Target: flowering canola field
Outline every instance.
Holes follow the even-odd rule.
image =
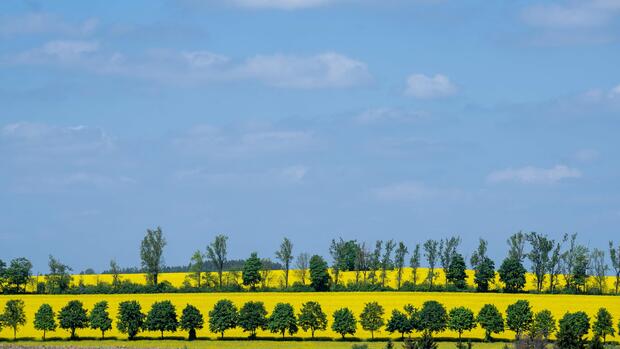
[[[605,307],[613,314],[616,324],[620,314],[620,303],[619,298],[612,296],[513,294],[426,292],[328,292],[324,293],[246,292],[236,293],[155,294],[101,295],[20,295],[0,296],[0,307],[9,299],[23,298],[26,307],[27,325],[19,330],[18,337],[40,337],[41,333],[33,328],[32,322],[34,314],[41,304],[49,303],[56,312],[69,301],[75,299],[81,300],[89,311],[97,301],[105,300],[109,302],[111,316],[114,320],[114,328],[108,335],[126,338],[116,330],[116,313],[119,302],[127,300],[138,300],[146,314],[154,301],[169,300],[176,306],[178,316],[187,303],[198,307],[207,321],[207,315],[217,300],[225,298],[232,300],[238,307],[251,300],[263,301],[270,314],[277,302],[290,302],[297,312],[303,302],[318,301],[328,315],[328,327],[331,327],[332,313],[338,308],[349,307],[358,318],[365,302],[376,301],[385,308],[386,322],[393,309],[402,309],[403,305],[410,303],[419,308],[426,300],[438,300],[448,309],[458,306],[467,306],[476,312],[486,303],[495,304],[503,313],[507,306],[519,299],[529,300],[534,311],[549,309],[558,320],[565,312],[583,310],[593,317],[599,307]],[[95,330],[85,329],[77,331],[79,336],[99,337],[100,333]],[[479,327],[464,336],[483,338],[483,332]],[[206,328],[197,332],[199,337],[217,337]],[[247,336],[240,328],[227,332],[227,336]],[[371,334],[361,329],[359,322],[356,337],[369,338]],[[69,332],[59,329],[55,333],[51,333],[47,336],[67,337]],[[326,336],[337,338],[337,334],[329,330],[322,332],[317,332],[317,336]],[[9,338],[13,336],[10,329],[4,328],[0,333],[0,337]],[[506,332],[496,337],[505,338],[514,338],[514,333]],[[259,330],[258,336],[274,336],[274,334]],[[447,331],[439,336],[457,337],[455,333]],[[383,329],[377,336],[386,337],[390,335]],[[158,333],[147,332],[142,335],[157,337]],[[297,336],[310,337],[309,333],[300,332]],[[179,331],[174,336],[185,336],[186,334]]]

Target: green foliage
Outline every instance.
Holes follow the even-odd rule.
[[[412,324],[408,316],[404,313],[396,309],[395,308],[392,312],[391,316],[386,325],[386,330],[390,333],[397,332],[401,334],[401,338],[404,338],[404,335],[412,332],[413,328],[412,329]]]
[[[268,320],[268,329],[273,333],[280,333],[284,337],[287,330],[290,336],[298,332],[297,320],[294,313],[293,307],[288,303],[277,303],[271,315]]]
[[[595,316],[595,320],[593,324],[592,329],[594,333],[602,338],[604,344],[606,341],[606,337],[609,335],[614,337],[615,331],[613,322],[613,318],[609,311],[605,308],[600,308]]]
[[[262,268],[262,262],[258,257],[256,252],[252,252],[250,256],[245,262],[243,267],[242,274],[243,285],[248,286],[253,290],[254,290],[261,280],[261,276],[260,272]]]
[[[223,285],[223,271],[224,265],[227,260],[227,243],[228,237],[220,234],[216,236],[214,240],[207,248],[207,256],[209,260],[215,267],[218,273],[219,287],[221,289]]]
[[[446,275],[447,281],[455,285],[458,289],[462,289],[466,288],[466,277],[467,279],[466,270],[466,266],[465,261],[462,255],[455,252],[452,256],[449,266],[447,270]]]
[[[64,307],[60,311],[58,315],[59,322],[60,328],[70,330],[71,335],[71,339],[76,339],[76,330],[86,328],[88,325],[88,318],[86,309],[83,308],[83,303],[77,300],[72,300]]]
[[[440,303],[436,301],[425,301],[419,313],[419,318],[422,329],[432,335],[433,332],[440,332],[446,329],[448,317],[447,312],[444,306]]]
[[[303,303],[300,312],[298,316],[298,323],[301,328],[305,331],[310,330],[312,338],[314,339],[315,331],[320,330],[326,330],[327,326],[327,316],[323,311],[319,303],[312,301],[308,301],[310,302]]]
[[[551,335],[556,331],[556,325],[555,320],[552,314],[549,310],[543,310],[536,313],[533,320],[530,330],[530,336],[533,338],[541,338],[547,341]]]
[[[130,340],[134,339],[137,334],[142,330],[144,326],[145,316],[142,312],[140,304],[136,301],[124,301],[119,304],[119,308],[117,318],[117,329],[122,333],[127,334]]]
[[[281,261],[284,266],[285,270],[285,288],[288,288],[289,284],[289,273],[290,265],[293,259],[293,244],[288,238],[284,238],[283,242],[282,242],[278,251],[276,251],[276,258]]]
[[[189,332],[188,339],[191,340],[196,340],[196,329],[202,329],[204,325],[204,320],[202,315],[200,311],[194,305],[187,304],[182,313],[180,320],[179,327],[184,330]]]
[[[333,320],[331,328],[335,332],[340,334],[344,339],[346,334],[354,335],[356,331],[357,325],[357,321],[353,313],[350,309],[346,308],[340,308],[333,313]]]
[[[476,320],[485,331],[485,341],[492,341],[492,333],[498,334],[504,331],[504,320],[502,315],[495,305],[491,304],[485,304],[481,309],[478,314]]]
[[[505,285],[505,292],[517,292],[523,289],[525,285],[526,280],[525,279],[526,270],[521,261],[517,259],[512,257],[507,257],[502,263],[498,271],[501,280]]]
[[[108,309],[108,301],[102,301],[95,304],[89,318],[90,328],[100,330],[103,339],[106,331],[112,329],[112,320],[109,316]]]
[[[405,339],[403,345],[403,349],[438,349],[438,344],[434,340],[433,336],[428,332],[424,332],[420,337],[414,340],[409,339]]]
[[[211,332],[216,333],[220,333],[222,338],[224,338],[224,333],[226,330],[233,329],[237,326],[238,322],[238,314],[237,309],[233,302],[227,299],[222,299],[217,302],[209,313],[209,328]]]
[[[147,229],[146,234],[141,243],[140,252],[142,266],[147,274],[147,281],[153,285],[158,285],[158,276],[163,266],[163,250],[166,245],[166,241],[161,228],[157,227],[155,230]]]
[[[8,284],[7,291],[10,293],[20,293],[25,292],[25,287],[29,280],[32,275],[32,263],[26,258],[21,257],[11,260],[9,265],[4,271],[4,277]]]
[[[400,289],[402,280],[403,269],[405,265],[405,257],[408,252],[406,245],[401,241],[396,248],[395,253],[394,262],[394,266],[397,272],[397,289]]]
[[[438,248],[439,243],[435,240],[427,240],[423,245],[424,251],[424,255],[428,263],[428,269],[429,269],[426,280],[429,284],[429,288],[432,289],[436,275],[435,270],[438,254],[439,253]]]
[[[536,280],[537,287],[537,291],[541,293],[546,275],[549,271],[549,265],[551,257],[550,254],[555,246],[555,241],[549,239],[544,235],[534,232],[530,232],[526,237],[531,246],[531,251],[527,254],[532,266],[532,272]]]
[[[256,331],[259,329],[265,329],[267,324],[267,317],[266,319],[267,312],[264,306],[264,303],[259,301],[251,301],[245,303],[239,312],[239,325],[243,330],[245,332],[250,332],[250,338],[256,338]]]
[[[190,274],[189,277],[195,280],[197,289],[201,287],[202,272],[204,271],[205,265],[204,256],[200,250],[196,250],[192,256],[190,260],[190,264],[189,269]]]
[[[486,240],[480,239],[478,249],[471,255],[470,263],[474,271],[474,282],[477,286],[477,290],[480,292],[487,292],[489,289],[489,285],[495,278],[495,264],[486,254],[488,244]]]
[[[317,255],[313,255],[310,259],[309,266],[311,285],[316,291],[325,291],[329,290],[330,283],[331,279],[328,270],[328,266],[325,260],[321,256]]]
[[[522,333],[530,329],[533,319],[533,314],[529,302],[526,300],[518,300],[516,303],[509,305],[506,311],[506,327],[516,333],[516,338],[520,339]]]
[[[34,328],[37,330],[43,331],[42,339],[45,340],[47,331],[54,331],[57,327],[55,318],[55,314],[52,308],[49,304],[42,304],[39,308],[35,314],[34,323]]]
[[[385,323],[383,317],[384,313],[384,308],[377,302],[370,302],[365,304],[364,308],[360,316],[360,323],[363,329],[371,332],[371,338],[374,339],[374,332],[378,330],[383,327]]]
[[[69,288],[72,278],[69,273],[72,269],[67,265],[60,262],[50,255],[48,265],[50,270],[48,276],[47,274],[45,278],[46,282],[45,288],[47,293],[55,294],[60,293],[65,293]]]
[[[24,308],[25,305],[23,300],[19,299],[14,300],[8,300],[5,304],[4,310],[0,317],[1,322],[5,325],[13,329],[14,339],[16,339],[17,333],[18,328],[26,324],[26,316]]]
[[[150,331],[160,331],[162,340],[164,331],[168,331],[173,332],[177,330],[178,324],[176,309],[174,305],[168,300],[152,303],[152,306],[147,315],[145,323],[145,327]]]
[[[458,338],[459,344],[461,341],[462,333],[465,331],[470,331],[475,328],[476,322],[473,311],[468,308],[464,307],[457,307],[450,310],[447,324],[449,329],[458,332]]]
[[[557,344],[559,348],[566,349],[580,349],[585,348],[586,341],[585,337],[590,329],[589,318],[584,312],[575,312],[573,313],[566,313],[559,322],[559,330],[557,334]]]

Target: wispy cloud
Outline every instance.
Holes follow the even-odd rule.
[[[407,79],[405,93],[406,95],[421,99],[427,99],[450,96],[456,93],[457,89],[447,76],[441,74],[437,74],[433,76],[429,76],[422,74],[412,74]]]
[[[528,166],[519,168],[511,168],[495,171],[489,174],[487,178],[489,182],[495,183],[508,182],[514,182],[528,184],[552,184],[567,179],[572,179],[581,178],[582,174],[578,169],[568,167],[564,165],[557,165],[550,168],[541,168],[532,166]]]
[[[440,198],[446,199],[458,197],[459,193],[454,190],[433,188],[419,181],[403,181],[376,188],[371,191],[375,198],[381,201],[397,201],[403,201],[405,202],[430,200]]]
[[[310,89],[317,88],[346,88],[365,84],[371,81],[371,75],[365,63],[335,52],[327,52],[305,56],[279,54],[254,56],[238,61],[221,54],[203,50],[192,51],[154,50],[147,51],[143,57],[128,56],[115,50],[106,50],[96,41],[70,40],[49,41],[42,46],[4,57],[0,63],[12,65],[60,65],[68,69],[79,69],[98,74],[124,76],[157,81],[161,83],[194,84],[255,80],[273,87]]]
[[[418,121],[429,117],[429,113],[421,111],[409,111],[391,108],[377,108],[364,111],[354,117],[355,122],[363,125],[380,123],[383,122],[403,122],[405,123]]]
[[[338,0],[232,0],[229,2],[236,6],[244,8],[261,9],[270,9],[291,10],[312,8],[324,6],[333,3],[338,2]]]

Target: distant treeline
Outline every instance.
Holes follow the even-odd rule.
[[[160,227],[148,230],[140,246],[141,268],[121,268],[113,259],[105,273],[112,275],[112,282],[87,285],[72,283],[71,267],[49,256],[49,271],[41,280],[32,278],[32,264],[25,258],[13,259],[7,267],[0,259],[0,287],[5,294],[26,292],[28,284],[36,283],[29,289],[39,293],[109,293],[178,292],[240,291],[246,290],[333,291],[442,290],[488,292],[493,289],[503,292],[523,292],[526,284],[526,274],[529,268],[536,285],[534,292],[603,294],[607,293],[618,294],[620,283],[620,248],[610,241],[607,249],[589,248],[577,241],[577,234],[566,235],[561,239],[555,240],[536,232],[512,234],[507,240],[508,249],[505,257],[498,266],[487,254],[487,242],[482,238],[467,262],[459,248],[461,239],[457,236],[436,240],[431,239],[410,248],[405,243],[392,240],[379,240],[372,245],[354,240],[333,239],[329,247],[331,264],[324,257],[301,252],[295,256],[292,242],[286,237],[274,252],[275,261],[269,258],[260,258],[255,251],[245,260],[228,260],[227,235],[217,235],[204,251],[196,250],[189,258],[188,266],[181,269],[190,275],[183,286],[175,287],[159,280],[161,272],[181,270],[164,266],[163,259],[166,241]],[[146,274],[147,285],[139,285],[122,279],[120,273],[141,272]],[[266,281],[272,269],[284,270],[281,285],[275,288]],[[342,271],[355,272],[355,279],[345,283],[342,279]],[[612,288],[607,286],[607,275],[611,269],[616,279]],[[473,286],[467,283],[467,263],[474,273]],[[289,275],[294,268],[300,281],[290,282]],[[404,278],[404,270],[408,266],[412,269],[411,278]],[[423,264],[427,269],[426,275],[420,275]],[[500,284],[492,288],[498,275]],[[389,274],[395,275],[393,280],[389,280]],[[88,269],[84,274],[95,273]],[[439,270],[444,271],[441,279]]]
[[[209,310],[207,324],[201,310],[188,303],[179,316],[175,306],[169,299],[154,302],[146,314],[137,300],[120,301],[114,321],[110,315],[108,301],[97,302],[89,312],[79,300],[70,301],[56,313],[50,304],[41,304],[31,320],[35,329],[40,331],[43,340],[58,328],[68,331],[71,339],[77,339],[79,329],[89,328],[100,331],[102,340],[112,328],[115,321],[116,328],[132,341],[143,331],[159,332],[162,340],[167,332],[186,331],[189,340],[197,340],[197,331],[208,326],[210,332],[223,339],[226,332],[240,327],[251,339],[256,339],[258,330],[268,331],[284,338],[293,336],[301,330],[310,334],[312,338],[329,328],[343,339],[347,336],[356,336],[360,327],[374,339],[375,333],[383,329],[390,334],[399,334],[405,348],[436,348],[434,336],[447,330],[457,332],[457,348],[467,348],[462,343],[462,336],[479,326],[485,331],[484,341],[493,341],[493,335],[508,331],[514,332],[518,348],[545,348],[555,335],[555,347],[561,349],[583,349],[589,341],[589,348],[603,348],[608,338],[615,336],[616,328],[612,314],[605,308],[600,308],[592,320],[584,311],[566,312],[558,322],[549,310],[544,309],[534,313],[528,300],[519,300],[509,306],[502,312],[494,304],[486,304],[476,313],[471,309],[461,306],[448,310],[442,303],[432,300],[424,302],[420,308],[407,304],[402,305],[402,309],[393,309],[388,318],[383,306],[377,302],[367,302],[359,315],[345,306],[334,311],[329,318],[318,302],[310,301],[303,303],[297,313],[290,303],[277,303],[269,316],[262,301],[248,301],[239,308],[229,299],[221,299]],[[13,329],[13,340],[17,339],[20,327],[26,326],[28,318],[25,312],[25,302],[19,298],[6,302],[0,318],[0,325]],[[420,334],[416,341],[411,341],[411,334]],[[588,340],[589,332],[593,334],[592,339]]]

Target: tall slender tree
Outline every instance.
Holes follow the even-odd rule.
[[[142,265],[147,274],[147,281],[154,286],[158,285],[158,276],[164,265],[163,252],[166,242],[161,228],[157,226],[156,230],[148,229],[144,238],[141,243],[140,253]]]
[[[609,249],[612,268],[614,269],[615,275],[615,285],[614,283],[615,290],[615,294],[618,294],[620,286],[620,245],[616,248],[615,249],[613,241],[609,241]]]
[[[486,240],[480,239],[478,249],[471,255],[470,262],[475,273],[474,282],[476,283],[478,291],[486,292],[489,288],[489,284],[495,280],[495,267],[494,263],[486,254],[488,244]]]
[[[427,281],[429,284],[429,288],[432,289],[433,285],[436,275],[435,269],[437,261],[438,253],[438,243],[436,240],[432,240],[428,239],[423,245],[424,249],[424,255],[427,261],[429,270],[427,276]]]
[[[514,258],[518,260],[522,263],[525,256],[525,251],[526,235],[521,231],[510,236],[507,242],[509,246],[508,258]]]
[[[190,260],[190,265],[189,269],[191,277],[195,280],[197,288],[201,288],[202,273],[205,269],[204,256],[200,250],[196,250],[192,256]]]
[[[453,237],[442,239],[439,244],[439,254],[440,260],[444,274],[445,284],[448,285],[448,270],[453,257],[457,252],[458,245],[460,244],[460,237],[454,236]]]
[[[276,258],[281,261],[285,269],[285,288],[288,288],[289,284],[289,273],[290,265],[293,259],[293,252],[292,254],[293,246],[292,242],[288,238],[284,238],[283,242],[282,242],[278,251],[276,251]]]
[[[534,275],[536,282],[537,291],[541,293],[545,280],[545,278],[549,271],[550,258],[551,258],[550,254],[555,244],[555,241],[547,238],[547,236],[534,232],[532,232],[526,235],[526,240],[529,242],[531,249],[527,256],[531,263],[532,272]]]
[[[402,280],[402,276],[405,263],[405,257],[408,252],[406,245],[401,240],[398,245],[395,251],[394,263],[397,273],[396,272],[397,284],[397,289],[400,289]]]
[[[295,266],[300,280],[303,286],[304,284],[305,286],[308,273],[309,263],[310,257],[308,253],[303,252],[298,255],[295,261]]]
[[[417,285],[418,269],[420,268],[421,262],[420,248],[420,244],[416,244],[411,257],[410,260],[410,264],[412,275],[412,281],[415,287],[416,283]]]
[[[395,246],[395,242],[392,240],[388,240],[385,245],[384,252],[381,259],[381,287],[385,287],[387,276],[387,270],[392,269],[393,266],[392,255]]]
[[[589,265],[590,273],[593,277],[597,288],[597,292],[600,294],[604,293],[606,288],[606,278],[607,272],[609,268],[605,261],[605,251],[595,248],[590,255],[590,261]]]
[[[220,234],[216,236],[214,240],[211,244],[207,246],[207,256],[209,260],[213,265],[216,269],[218,273],[218,285],[221,290],[223,283],[223,272],[224,266],[227,260],[227,244],[228,236]]]

